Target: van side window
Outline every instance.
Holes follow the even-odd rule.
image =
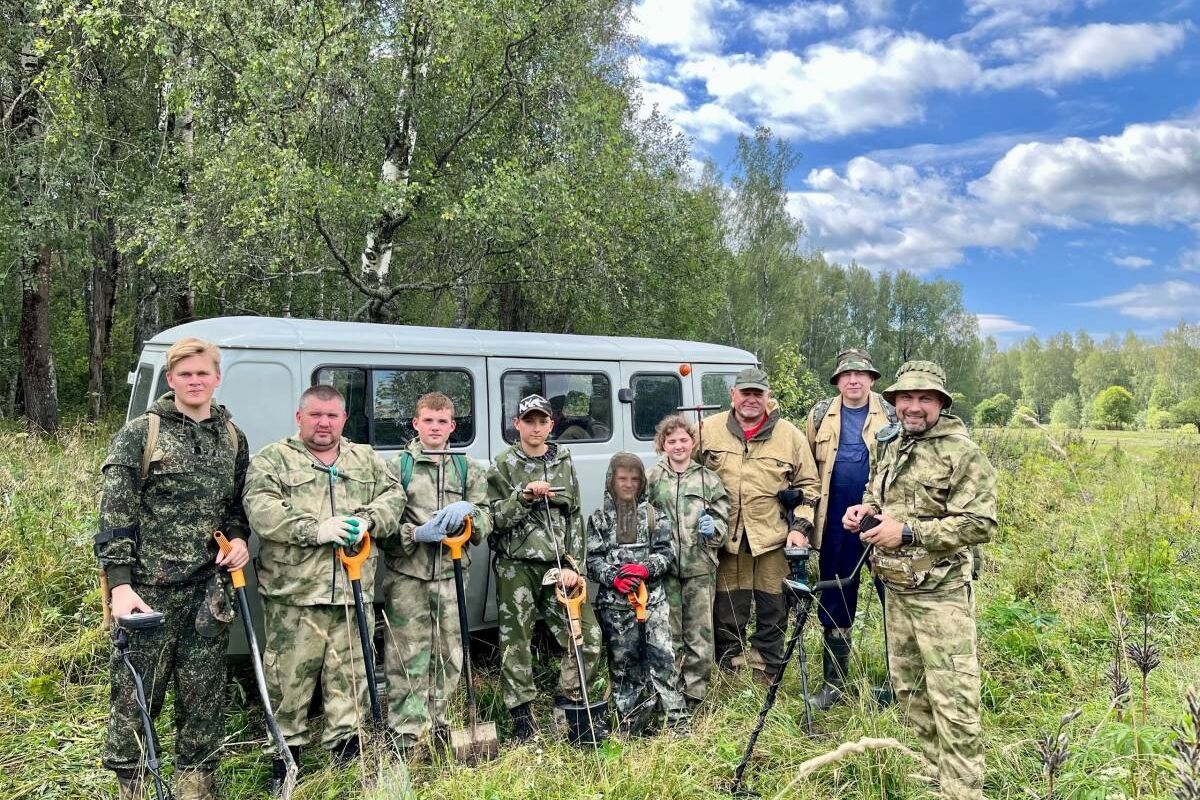
[[[353,367],[324,367],[319,369],[314,377],[314,384],[326,384],[338,389],[346,399],[348,418],[342,435],[355,443],[369,443],[369,426],[366,407],[366,395],[367,375],[365,369]]]
[[[671,374],[639,374],[633,376],[630,382],[634,397],[632,406],[633,414],[633,433],[638,440],[654,440],[657,423],[668,415],[675,413],[682,402],[682,386],[678,376]]]
[[[535,393],[545,396],[553,408],[554,426],[550,436],[551,440],[569,442],[607,442],[612,436],[612,397],[610,377],[603,373],[586,373],[523,371],[508,371],[501,376],[501,390],[505,442],[516,443],[518,436],[512,422],[520,398]]]
[[[167,382],[168,371],[164,365],[162,369],[159,373],[153,394],[150,400],[152,402],[171,390]]]
[[[475,438],[472,379],[469,372],[461,370],[437,369],[372,369],[374,435],[371,444],[375,447],[393,448],[404,447],[417,435],[411,421],[415,415],[417,400],[426,393],[437,392],[447,395],[453,404],[456,427],[449,440],[450,447],[459,447],[471,443]]]
[[[154,371],[154,365],[143,363],[138,367],[128,413],[127,420],[133,419],[146,411],[149,403]]]
[[[726,373],[706,372],[701,377],[701,393],[702,397],[701,404],[707,405],[712,404],[719,404],[722,410],[729,410],[731,403],[730,393],[737,373],[732,372]],[[717,411],[705,412],[705,416],[710,416]]]

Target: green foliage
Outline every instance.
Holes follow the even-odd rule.
[[[1150,430],[1166,430],[1176,426],[1176,419],[1175,415],[1172,411],[1161,408],[1149,408],[1145,415],[1145,427]]]
[[[1173,408],[1171,412],[1174,423],[1179,426],[1189,425],[1200,427],[1200,392],[1180,402]]]
[[[1039,422],[1037,412],[1031,407],[1027,405],[1018,405],[1013,411],[1007,423],[1008,427],[1034,427]]]
[[[803,427],[803,423],[809,411],[816,402],[829,394],[828,385],[823,382],[808,368],[802,355],[795,348],[781,347],[775,351],[770,376],[773,397],[779,404],[782,415]]]
[[[1078,428],[1080,424],[1080,408],[1078,399],[1075,393],[1058,398],[1052,406],[1050,416],[1050,424],[1055,427],[1070,428]]]
[[[973,417],[974,424],[980,426],[1004,426],[1011,417],[1016,406],[1015,402],[1007,395],[1002,393],[998,393],[980,402],[975,406]]]
[[[1136,412],[1136,402],[1132,394],[1122,386],[1113,385],[1098,393],[1093,400],[1092,407],[1091,424],[1098,428],[1117,429],[1129,426],[1133,423]]]

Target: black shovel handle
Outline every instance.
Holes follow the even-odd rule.
[[[378,729],[383,729],[383,718],[378,689],[375,678],[375,668],[371,638],[367,623],[360,580],[352,580],[351,584],[354,598],[357,623],[365,668],[373,722]]]

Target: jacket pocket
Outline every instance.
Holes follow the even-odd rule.
[[[910,506],[917,517],[927,517],[940,516],[944,513],[946,500],[949,494],[951,483],[949,474],[943,476],[939,475],[929,475],[923,476],[912,484],[911,491]]]

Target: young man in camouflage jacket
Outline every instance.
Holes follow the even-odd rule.
[[[167,350],[167,383],[174,390],[161,397],[150,411],[129,422],[114,436],[103,466],[103,490],[95,552],[110,584],[114,619],[135,612],[157,611],[165,615],[161,626],[129,633],[131,657],[147,688],[150,714],[157,718],[168,686],[175,685],[176,757],[176,797],[180,800],[206,800],[213,796],[213,776],[223,738],[228,622],[233,618],[224,570],[240,569],[249,561],[246,543],[249,533],[240,500],[248,459],[245,435],[232,424],[228,410],[210,401],[220,381],[219,352],[215,345],[195,339],[182,339]],[[115,649],[110,657],[111,707],[102,761],[117,774],[120,800],[141,799],[145,781],[141,773],[142,729],[131,677]],[[221,556],[213,537],[214,529],[223,531],[233,546],[229,555]],[[149,442],[152,415],[158,418],[156,442]]]
[[[662,582],[675,561],[670,520],[647,501],[645,468],[639,456],[619,451],[609,462],[603,506],[589,517],[587,525],[587,575],[600,586],[594,605],[604,633],[620,730],[637,733],[650,713],[660,704],[668,727],[676,732],[686,732],[687,708],[682,695],[677,688],[678,678],[671,635],[669,606]],[[647,589],[645,620],[639,623],[629,597],[644,583]]]
[[[681,415],[675,414],[663,419],[656,428],[655,448],[662,456],[648,475],[648,495],[655,508],[670,521],[675,559],[663,582],[670,607],[670,623],[674,648],[680,668],[680,686],[690,707],[698,704],[707,694],[711,670],[715,662],[713,621],[718,555],[727,538],[728,500],[719,475],[693,460],[696,428]]]
[[[568,591],[585,578],[580,574],[586,553],[578,481],[568,449],[547,441],[552,425],[552,405],[540,395],[530,395],[520,400],[514,420],[521,441],[499,454],[488,475],[488,495],[493,514],[492,548],[495,554],[497,612],[501,655],[501,688],[505,705],[512,715],[514,741],[525,741],[537,734],[530,706],[536,695],[533,673],[532,635],[539,613],[567,654],[560,661],[557,705],[582,702],[582,693],[570,635],[562,607],[555,598],[555,583],[560,581]],[[590,699],[597,697],[599,688],[595,681],[601,646],[601,633],[589,603],[582,605],[583,652]]]
[[[894,382],[882,395],[895,406],[899,424],[880,431],[862,504],[851,506],[842,519],[846,530],[857,531],[866,515],[874,515],[881,523],[860,535],[864,542],[875,545],[871,568],[887,587],[886,619],[889,663],[897,701],[916,732],[923,754],[936,771],[930,774],[947,800],[979,800],[983,795],[983,745],[980,715],[980,681],[972,584],[973,547],[991,540],[996,530],[996,474],[986,455],[970,438],[960,419],[947,413],[952,403],[941,367],[929,361],[910,361],[901,366]]]
[[[431,455],[427,451],[446,451],[455,428],[453,401],[443,393],[430,393],[418,398],[412,423],[418,435],[404,452],[389,462],[408,498],[399,534],[383,543],[386,569],[384,576],[385,608],[388,624],[385,665],[388,685],[389,726],[401,751],[415,756],[421,754],[422,741],[432,728],[434,745],[443,748],[449,743],[448,701],[457,686],[463,666],[453,562],[442,540],[460,533],[468,517],[472,524],[471,545],[479,544],[490,532],[491,516],[487,501],[486,467],[462,455]],[[470,564],[470,549],[463,548],[464,581]]]
[[[251,526],[260,539],[257,574],[263,602],[265,641],[263,659],[268,686],[280,731],[294,752],[311,741],[307,717],[316,682],[320,678],[325,713],[321,742],[343,764],[360,750],[359,730],[369,719],[368,692],[350,582],[336,548],[356,544],[364,531],[380,541],[399,532],[406,496],[391,470],[369,445],[354,443],[341,436],[347,416],[342,395],[332,386],[316,385],[302,393],[296,415],[298,434],[268,445],[252,459],[245,487],[244,504]],[[360,574],[363,598],[373,598],[378,549],[373,546]],[[284,762],[277,757],[273,766],[273,784],[282,785]],[[369,631],[375,628],[371,603],[365,604]]]

